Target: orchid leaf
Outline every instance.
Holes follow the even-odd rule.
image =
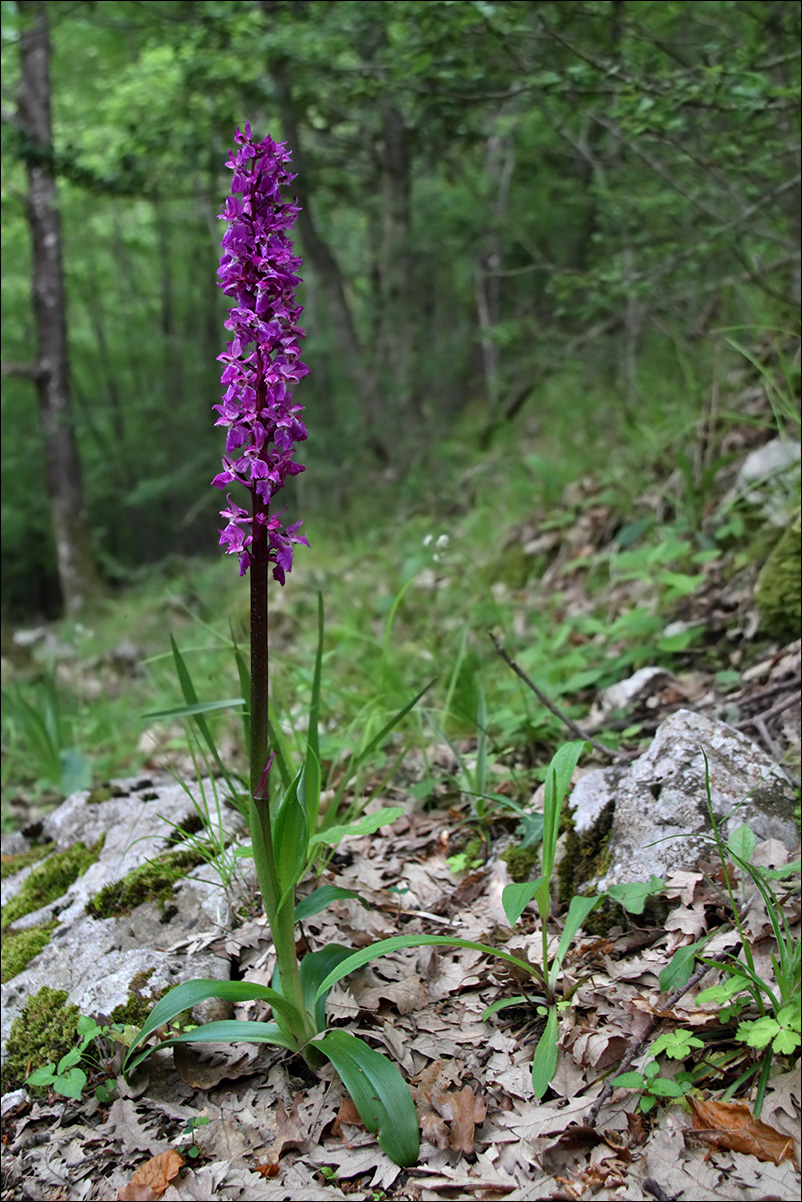
[[[403,1167],[414,1163],[418,1160],[420,1141],[417,1117],[409,1089],[398,1070],[387,1058],[373,1050],[363,1041],[347,1032],[337,1029],[328,1032],[314,1042],[334,1066],[368,1130],[377,1134],[379,1146],[397,1164]]]

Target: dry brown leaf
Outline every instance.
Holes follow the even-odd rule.
[[[762,1161],[770,1161],[777,1165],[787,1159],[794,1161],[793,1140],[783,1135],[774,1128],[754,1117],[746,1104],[699,1099],[689,1096],[695,1130],[708,1142],[717,1147],[755,1156]]]
[[[140,1166],[134,1173],[129,1183],[118,1190],[117,1196],[118,1202],[157,1202],[184,1165],[184,1160],[178,1152],[173,1149],[168,1150],[155,1156]]]
[[[276,1106],[276,1117],[277,1129],[275,1137],[268,1150],[265,1161],[255,1167],[255,1171],[266,1177],[277,1175],[279,1161],[282,1154],[288,1148],[304,1148],[307,1142],[307,1137],[298,1114],[298,1110],[303,1094],[297,1093],[294,1098],[289,1115],[286,1111],[283,1101],[279,1099]]]
[[[342,1130],[342,1125],[347,1124],[364,1128],[364,1123],[352,1099],[346,1094],[342,1098],[338,1112],[332,1125],[332,1134],[346,1142],[346,1137]]]
[[[474,1144],[475,1126],[483,1121],[487,1112],[486,1104],[479,1094],[475,1094],[469,1085],[465,1085],[462,1090],[449,1094],[452,1117],[452,1128],[449,1138],[449,1146],[460,1155],[473,1155],[475,1150]]]

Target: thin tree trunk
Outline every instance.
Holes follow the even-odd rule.
[[[30,140],[26,161],[28,183],[27,214],[32,239],[32,288],[37,347],[36,379],[45,452],[46,472],[59,578],[66,612],[77,613],[102,590],[92,551],[90,530],[83,495],[81,472],[70,401],[60,218],[52,159],[52,133],[49,66],[50,52],[48,5],[40,0],[20,0],[17,7],[24,22],[20,39],[21,73],[19,100],[19,120]]]

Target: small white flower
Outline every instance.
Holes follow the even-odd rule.
[[[437,538],[436,545],[439,550],[444,550],[448,545],[450,540],[448,534],[442,534]]]
[[[433,539],[433,534],[428,534],[422,539],[422,546],[427,547],[432,543]]]

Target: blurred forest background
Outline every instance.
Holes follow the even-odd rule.
[[[2,610],[5,624],[79,611],[96,591],[132,580],[144,564],[215,551],[221,494],[209,487],[223,447],[210,407],[218,400],[225,303],[215,284],[221,229],[216,218],[231,180],[224,164],[238,124],[289,143],[296,169],[308,377],[297,392],[311,432],[288,512],[346,532],[423,509],[434,515],[470,501],[464,469],[506,438],[513,456],[518,422],[560,423],[560,429],[620,436],[679,408],[694,417],[733,341],[755,348],[769,331],[798,330],[800,295],[800,7],[796,0],[562,0],[204,0],[62,0],[58,3],[2,1],[2,362]],[[36,239],[46,228],[56,186],[65,304],[39,280],[40,329],[31,299]],[[64,316],[68,353],[61,391],[49,389],[43,348]]]

